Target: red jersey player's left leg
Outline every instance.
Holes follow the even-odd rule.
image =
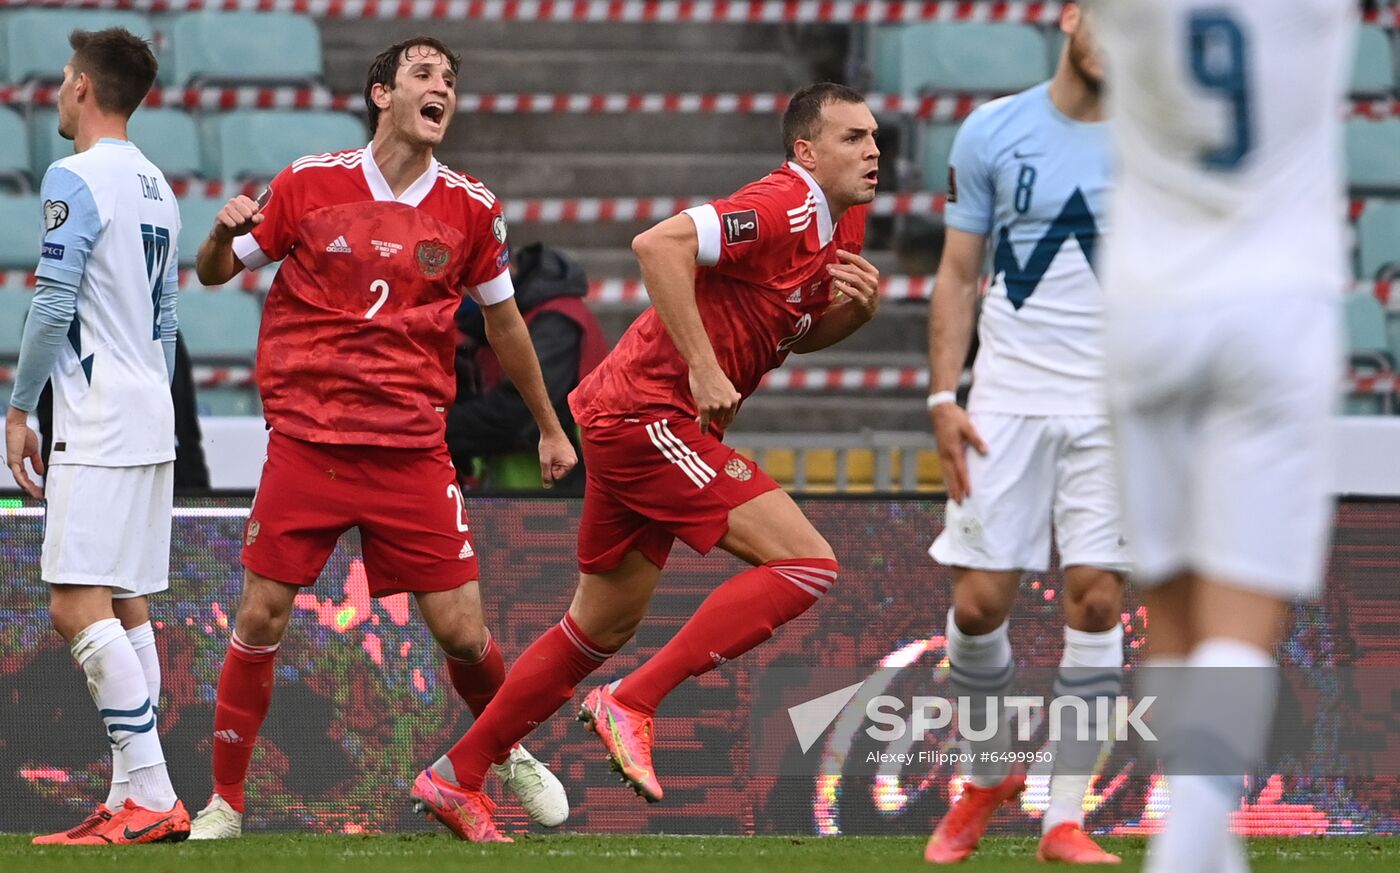
[[[787,493],[773,489],[730,510],[727,529],[718,546],[754,565],[716,587],[671,641],[616,687],[614,696],[622,704],[644,715],[652,714],[665,696],[685,679],[703,674],[741,655],[771,637],[776,628],[804,613],[835,583],[839,567],[830,546]]]

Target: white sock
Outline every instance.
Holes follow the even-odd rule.
[[[1093,741],[1100,729],[1096,701],[1101,698],[1115,699],[1122,691],[1123,628],[1119,625],[1105,632],[1087,632],[1065,627],[1065,645],[1053,691],[1055,697],[1080,696],[1088,705],[1088,737],[1078,738],[1077,721],[1073,709],[1060,710],[1062,726],[1059,740],[1056,745],[1049,788],[1050,802],[1042,821],[1042,830],[1045,834],[1061,823],[1070,822],[1082,826],[1084,819],[1084,799],[1101,754],[1111,741]]]
[[[987,723],[987,706],[989,698],[997,698],[999,728],[990,739],[969,741],[974,760],[970,768],[973,783],[981,787],[994,787],[1007,777],[1011,765],[1002,759],[1011,749],[1011,733],[1006,711],[999,700],[1009,691],[1015,671],[1008,631],[1009,621],[987,634],[969,635],[958,629],[951,608],[948,613],[946,627],[951,678],[959,695],[970,698],[969,719],[972,729],[981,730]],[[982,752],[992,752],[994,760],[980,761]]]
[[[121,755],[130,777],[133,802],[151,809],[164,810],[174,806],[175,798],[167,773],[142,665],[118,619],[112,618],[98,621],[78,633],[70,645],[70,650],[87,677],[88,688],[99,710],[112,745]],[[149,770],[138,779],[137,770]]]
[[[126,631],[127,637],[140,661],[153,711],[158,715],[161,680],[161,673],[153,628],[150,621]],[[130,782],[123,753],[114,745],[112,751],[112,779],[106,804],[111,809],[118,809],[130,792]]]
[[[1239,850],[1228,830],[1230,814],[1240,807],[1246,773],[1263,758],[1277,698],[1277,668],[1270,654],[1236,639],[1214,638],[1202,642],[1192,651],[1180,693],[1182,704],[1171,714],[1164,758],[1170,777],[1172,806],[1162,833],[1151,842],[1147,870],[1157,873],[1213,873],[1226,864],[1237,863]]]

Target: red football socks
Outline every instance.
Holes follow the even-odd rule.
[[[214,750],[213,759],[214,791],[239,813],[244,811],[244,783],[259,729],[270,707],[274,676],[274,659],[278,646],[253,646],[243,643],[235,634],[231,639],[219,679],[214,724]]]
[[[613,652],[602,648],[588,639],[567,613],[562,621],[544,634],[522,653],[514,663],[489,708],[477,718],[467,733],[447,752],[458,784],[471,790],[480,790],[490,764],[504,762],[511,748],[573,698],[576,686],[600,666]]]
[[[824,559],[787,559],[758,566],[740,573],[715,589],[670,642],[632,673],[625,677],[613,692],[616,700],[647,715],[653,714],[663,698],[688,677],[700,675],[744,653],[771,637],[775,629],[808,610],[836,581],[839,567],[836,561]]]
[[[474,661],[465,661],[450,656],[446,656],[446,665],[453,687],[474,715],[479,718],[504,681],[506,674],[505,662],[500,650],[492,637],[488,636],[487,642],[480,656]]]

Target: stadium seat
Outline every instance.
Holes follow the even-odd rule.
[[[1360,29],[1350,87],[1351,93],[1364,96],[1379,96],[1389,94],[1395,90],[1395,70],[1392,41],[1388,31],[1381,27],[1367,26]]]
[[[169,82],[177,87],[202,82],[318,82],[323,69],[319,31],[311,18],[293,14],[250,12],[199,12],[176,17],[170,31],[169,64]]]
[[[899,47],[903,26],[882,26],[873,28],[869,44],[869,61],[873,78],[872,82],[874,90],[881,93],[896,93],[900,91]]]
[[[32,272],[38,262],[43,231],[41,201],[36,195],[0,197],[0,270],[16,270]]]
[[[0,143],[6,143],[5,148],[0,151],[0,182],[17,193],[28,193],[34,186],[31,180],[32,168],[30,164],[28,133],[23,118],[17,113],[5,108],[0,108]]]
[[[226,202],[227,198],[211,198],[190,196],[179,199],[181,227],[177,242],[178,258],[182,267],[189,267],[194,264],[199,247],[208,235],[218,213]]]
[[[70,32],[76,29],[97,30],[115,26],[120,26],[149,41],[153,41],[154,31],[147,17],[137,12],[85,10],[41,9],[9,13],[0,18],[0,70],[7,82],[44,81],[61,81],[63,68],[73,52],[68,40]]]
[[[959,125],[955,124],[934,124],[925,127],[922,154],[923,187],[930,191],[946,193],[947,189],[949,156]]]
[[[18,358],[23,327],[33,295],[21,291],[0,289],[0,359],[12,362]],[[0,396],[8,397],[8,392]]]
[[[1367,203],[1357,225],[1358,263],[1358,275],[1364,279],[1372,279],[1388,268],[1393,272],[1400,273],[1400,201],[1372,200]]]
[[[908,26],[899,31],[897,50],[898,87],[901,92],[941,91],[1005,93],[1021,90],[1049,78],[1049,69],[1046,39],[1036,27],[1019,24],[954,23],[931,23]]]
[[[219,115],[204,121],[204,151],[207,176],[224,179],[269,178],[298,158],[308,155],[363,147],[369,140],[364,124],[356,117],[347,113],[244,110]]]
[[[213,291],[199,290],[184,291],[180,295],[178,306],[180,329],[192,359],[249,362],[254,358],[260,318],[260,302],[254,295],[231,288]]]
[[[132,116],[129,126],[129,136],[149,160],[153,163],[169,178],[176,178],[202,175],[203,168],[198,129],[194,120],[188,113],[175,109],[153,109],[143,108]]]
[[[1400,120],[1373,121],[1364,119],[1354,119],[1346,123],[1346,152],[1348,184],[1354,188],[1369,190],[1400,191]]]
[[[33,170],[32,175],[37,184],[42,183],[43,176],[52,162],[74,153],[74,144],[60,136],[57,127],[57,111],[50,109],[36,111],[32,114],[29,125],[30,160]]]
[[[1395,361],[1390,352],[1385,313],[1380,303],[1372,293],[1364,289],[1344,296],[1344,311],[1349,355],[1353,367],[1372,369],[1394,369]]]

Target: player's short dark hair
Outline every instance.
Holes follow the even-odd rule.
[[[454,74],[459,72],[461,58],[439,39],[425,35],[419,35],[389,46],[375,57],[369,68],[364,93],[369,131],[372,137],[375,132],[380,112],[372,98],[373,85],[380,84],[389,89],[394,87],[402,56],[410,47],[423,46],[435,50],[445,58]]]
[[[145,99],[155,81],[158,64],[148,42],[123,28],[114,27],[96,31],[75,30],[70,33],[69,42],[74,52],[71,63],[75,73],[86,73],[93,83],[96,104],[105,111],[130,117]]]
[[[786,159],[794,158],[794,145],[797,140],[813,140],[819,135],[822,120],[822,110],[824,106],[835,103],[845,103],[860,104],[865,102],[863,95],[855,89],[837,83],[825,82],[805,86],[791,96],[783,116],[781,127]]]

